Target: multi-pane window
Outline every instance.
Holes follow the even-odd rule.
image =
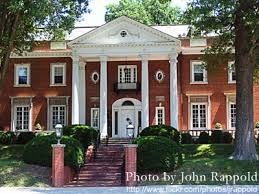
[[[99,108],[91,108],[91,125],[93,128],[97,128],[98,130],[99,126]]]
[[[16,106],[15,109],[15,129],[18,130],[29,130],[29,119],[30,119],[29,115],[30,111],[30,107],[28,106]]]
[[[207,72],[203,64],[201,63],[203,62],[192,62],[191,65],[192,74],[191,75],[191,82],[194,83],[206,83],[207,81]]]
[[[236,75],[235,66],[234,62],[229,62],[228,67],[228,82],[231,83],[235,83],[236,81]]]
[[[51,108],[51,125],[52,129],[55,129],[56,124],[58,124],[58,123],[62,125],[63,126],[67,125],[66,124],[66,106],[64,105],[52,105]]]
[[[236,126],[236,104],[231,102],[229,106],[230,106],[229,108],[230,114],[230,118],[229,116],[230,122],[230,126],[231,128],[235,128]]]
[[[120,83],[136,83],[137,81],[137,66],[135,65],[130,65],[124,66],[121,65],[117,68],[119,68],[118,79]]]
[[[165,118],[164,107],[156,107],[156,125],[160,125],[165,124]]]
[[[207,126],[207,117],[206,104],[202,103],[193,103],[192,106],[192,128],[206,128]]]
[[[52,64],[51,73],[52,77],[51,78],[51,84],[54,85],[64,85],[65,83],[65,64]]]
[[[30,85],[30,65],[28,64],[18,64],[16,65],[15,66],[15,75],[16,73],[15,80],[15,85],[18,86],[26,86]]]

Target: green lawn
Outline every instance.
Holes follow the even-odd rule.
[[[168,172],[167,175],[176,175],[173,182],[171,177],[170,181],[166,180],[165,177],[168,178],[163,172],[157,174],[159,175],[159,181],[141,181],[140,183],[141,185],[154,184],[177,184],[218,185],[224,185],[227,183],[231,185],[235,184],[242,185],[248,184],[251,185],[255,184],[259,184],[259,161],[252,162],[248,161],[235,161],[228,158],[233,152],[233,145],[228,145],[218,144],[214,145],[208,144],[203,145],[183,145],[184,158],[184,162],[182,166],[178,169],[173,172]],[[257,151],[259,154],[259,145],[257,145]],[[248,179],[249,175],[250,171],[250,180]],[[243,180],[237,180],[238,178]],[[236,180],[234,183],[234,179]]]
[[[22,156],[24,147],[23,145],[0,145],[0,187],[4,186],[13,187],[13,186],[20,187],[28,187],[32,186],[37,187],[45,187],[49,186],[50,182],[49,181],[49,168],[41,167],[38,166],[25,164],[22,160]]]

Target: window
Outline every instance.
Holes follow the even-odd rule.
[[[228,116],[229,120],[229,128],[231,129],[235,129],[236,125],[236,103],[234,102],[230,102],[229,105],[229,118]]]
[[[93,128],[97,128],[98,130],[99,126],[99,108],[91,108],[91,125]]]
[[[234,62],[229,62],[228,65],[228,83],[236,83],[236,77],[235,66]]]
[[[192,103],[191,108],[191,116],[192,128],[194,129],[207,128],[207,104],[205,103]]]
[[[26,105],[19,105],[15,106],[15,128],[16,130],[29,131],[30,111],[30,107]]]
[[[164,107],[156,107],[156,125],[160,125],[165,124],[165,118]]]
[[[66,65],[64,64],[51,64],[51,85],[55,85],[55,86],[59,85],[61,86],[67,84],[64,82],[66,82],[65,78],[66,72],[66,67],[65,69]]]
[[[203,62],[192,62],[191,65],[191,72],[192,70],[191,77],[191,83],[203,83],[201,84],[207,83],[207,71],[202,63]]]
[[[136,65],[132,65],[124,66],[121,65],[117,68],[119,68],[118,75],[119,84],[120,83],[136,83],[137,81],[137,67]]]
[[[118,135],[118,111],[115,111],[115,133],[114,131],[115,135]]]
[[[54,129],[55,129],[56,124],[60,123],[63,126],[67,125],[66,124],[66,106],[64,105],[53,105],[50,107],[51,111],[51,128]]]
[[[164,75],[163,71],[159,70],[158,70],[155,75],[156,80],[160,83],[161,82],[163,81],[165,76]]]
[[[30,86],[30,65],[28,64],[16,64],[15,67],[15,86]]]
[[[94,84],[96,84],[99,80],[99,73],[97,72],[93,72],[91,78]]]

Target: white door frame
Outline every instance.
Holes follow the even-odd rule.
[[[137,137],[138,128],[137,123],[138,125],[138,112],[141,111],[141,102],[139,100],[132,98],[122,98],[116,101],[112,104],[112,137],[119,137],[119,132],[116,136],[115,133],[115,112],[118,111],[118,121],[120,122],[121,118],[122,120],[120,112],[123,110],[133,110],[135,113],[135,122],[134,122],[136,126],[135,127],[134,132],[134,136]],[[125,102],[126,101],[130,101],[135,105],[133,106],[122,106],[123,102]],[[123,130],[119,128],[118,128],[118,130]]]

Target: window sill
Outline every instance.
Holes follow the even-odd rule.
[[[31,87],[31,85],[15,85],[12,87],[18,87],[16,88],[23,87]]]
[[[51,84],[48,86],[53,87],[66,87],[68,85],[64,84]]]
[[[236,84],[236,81],[228,81],[228,84]]]
[[[190,82],[191,85],[195,85],[195,84],[199,85],[204,84],[208,84],[208,82]]]

